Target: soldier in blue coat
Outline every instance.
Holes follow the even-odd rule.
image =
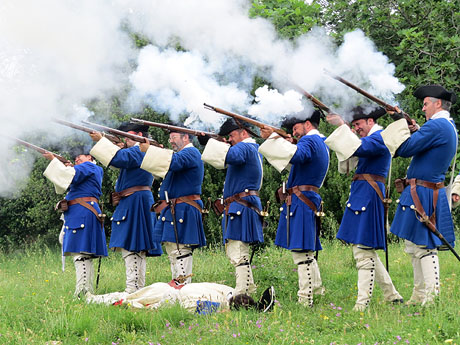
[[[222,221],[223,237],[226,247],[226,253],[235,268],[236,276],[236,294],[251,294],[256,290],[251,267],[249,250],[250,244],[263,243],[262,219],[261,215],[262,207],[259,195],[263,177],[262,158],[258,151],[259,146],[249,134],[249,125],[245,124],[240,126],[230,117],[220,128],[219,135],[228,137],[228,143],[210,139],[207,143],[202,155],[203,160],[218,169],[227,169],[223,193],[223,203],[225,207]]]
[[[403,299],[394,286],[375,249],[386,250],[384,209],[385,189],[385,183],[390,167],[392,155],[397,147],[409,137],[409,130],[406,120],[402,119],[388,126],[385,130],[377,124],[376,120],[387,112],[382,108],[376,108],[359,106],[351,110],[352,119],[351,125],[356,133],[362,138],[360,139],[353,133],[351,128],[337,115],[328,115],[327,119],[329,123],[339,126],[325,141],[328,146],[336,152],[339,162],[339,172],[343,173],[357,165],[343,217],[336,237],[346,243],[353,244],[353,253],[358,271],[358,294],[354,310],[362,311],[369,305],[376,280],[383,290],[385,300],[397,303],[402,303]],[[394,138],[399,140],[396,144]],[[344,169],[348,163],[348,169]]]
[[[72,256],[76,271],[76,283],[75,296],[80,296],[89,293],[93,293],[93,286],[94,270],[92,262],[93,258],[107,256],[107,248],[102,216],[98,201],[101,196],[103,169],[95,164],[91,155],[80,152],[75,157],[75,166],[65,165],[54,157],[52,153],[46,153],[42,155],[51,161],[43,174],[55,185],[56,193],[62,194],[69,189],[65,199],[59,203],[64,216],[63,237],[63,254]]]
[[[145,143],[141,144],[141,151],[146,152],[141,168],[160,178],[164,178],[160,188],[160,202],[155,205],[154,210],[158,217],[154,232],[154,240],[163,242],[171,264],[172,279],[181,281],[186,277],[185,283],[191,283],[193,256],[193,249],[207,245],[202,222],[202,212],[203,204],[201,198],[201,187],[204,176],[204,167],[199,150],[193,146],[190,134],[171,131],[169,135],[169,141],[173,150],[154,147]]]
[[[317,129],[320,119],[320,113],[316,111],[309,116],[304,114],[289,118],[283,124],[289,131],[292,127],[293,136],[298,137],[298,143],[294,144],[274,133],[271,128],[265,128],[261,130],[261,136],[267,140],[260,146],[259,150],[269,162],[280,172],[291,165],[289,176],[285,190],[286,202],[282,205],[279,223],[276,236],[275,244],[292,251],[294,263],[298,265],[299,288],[298,293],[299,303],[308,306],[313,306],[313,293],[323,293],[323,289],[319,269],[315,257],[314,252],[322,249],[319,237],[319,221],[317,217],[321,211],[321,199],[319,191],[327,172],[329,164],[329,151],[324,141],[324,137]]]
[[[408,303],[420,303],[424,305],[432,303],[435,296],[439,294],[440,286],[439,261],[437,253],[439,249],[443,249],[441,240],[429,230],[422,220],[421,214],[425,214],[449,243],[453,246],[455,241],[454,228],[444,183],[445,175],[455,155],[458,140],[456,127],[449,113],[451,105],[456,102],[455,94],[438,85],[421,86],[414,92],[414,96],[422,100],[426,119],[426,123],[398,148],[396,154],[402,157],[412,157],[405,182],[406,186],[400,197],[396,213],[391,228],[391,232],[406,240],[406,252],[411,255],[414,275],[414,286],[412,296]]]
[[[154,218],[150,212],[150,208],[154,201],[151,189],[153,181],[153,175],[140,168],[144,155],[140,150],[137,142],[127,139],[126,144],[127,148],[121,149],[97,132],[89,134],[96,142],[90,153],[105,166],[110,166],[121,169],[115,187],[115,191],[112,195],[112,203],[117,206],[112,217],[112,230],[109,247],[121,252],[124,260],[126,269],[126,292],[132,293],[145,286],[146,258],[148,253],[153,256],[162,254],[161,244],[155,241],[153,236]],[[145,136],[148,127],[131,124],[123,124],[119,129],[130,133]]]

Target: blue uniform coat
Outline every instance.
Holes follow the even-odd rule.
[[[105,234],[104,230],[96,216],[88,209],[78,204],[69,206],[68,210],[64,214],[64,219],[65,233],[63,245],[63,251],[65,254],[74,253],[84,253],[91,254],[95,256],[107,256],[107,250]],[[69,188],[69,191],[65,198],[69,201],[81,197],[94,197],[99,199],[102,193],[101,191],[103,174],[103,169],[95,164],[88,162],[74,166],[75,174]],[[102,213],[97,203],[93,203],[92,205],[98,213]]]
[[[153,231],[155,218],[150,210],[151,206],[154,202],[153,196],[151,191],[138,191],[122,199],[117,206],[112,218],[112,233],[110,241],[110,248],[122,248],[132,252],[149,251],[150,255],[162,255],[161,244],[153,240]],[[116,183],[115,190],[119,192],[125,189],[136,186],[147,186],[151,187],[153,180],[153,176],[148,172],[140,168],[143,159],[145,154],[141,152],[138,146],[119,150],[111,160],[110,165],[120,169],[120,173]]]
[[[301,185],[312,185],[319,188],[321,185],[327,172],[329,164],[329,150],[322,137],[316,134],[303,136],[297,143],[297,149],[290,161],[292,165],[286,188]],[[292,204],[290,208],[290,222],[289,243],[287,243],[286,208],[286,204],[283,203],[275,241],[276,245],[290,250],[307,251],[314,251],[322,249],[318,235],[318,225],[316,221],[314,212],[294,194],[292,196]],[[311,191],[301,192],[314,203],[319,210],[320,208],[321,198],[319,194]]]
[[[259,145],[255,143],[242,141],[229,148],[224,164],[228,165],[223,194],[224,198],[243,192],[246,190],[259,191],[262,180],[262,156],[258,151]],[[224,242],[228,239],[241,241],[246,243],[263,242],[262,221],[257,213],[251,209],[234,201],[229,207],[227,223],[224,216],[222,221],[223,235]],[[243,198],[260,210],[263,210],[259,196],[248,196]]]
[[[191,146],[184,148],[178,152],[173,154],[168,172],[165,177],[161,185],[160,192],[160,196],[161,200],[165,200],[165,191],[167,191],[170,199],[191,195],[201,195],[201,187],[204,176],[204,165],[201,159],[201,154],[197,148]],[[175,206],[175,216],[179,243],[184,244],[188,244],[194,247],[206,246],[206,242],[202,220],[202,216],[199,210],[192,206],[186,203],[180,203]],[[176,241],[171,211],[168,205],[161,213],[156,223],[154,234],[155,241],[171,242],[175,243]],[[202,201],[198,199],[197,203],[203,207]]]
[[[444,118],[428,120],[424,125],[399,147],[396,154],[402,157],[413,157],[407,173],[407,179],[415,178],[435,183],[444,181],[446,173],[455,154],[457,141],[456,130],[452,122]],[[407,186],[401,195],[397,210],[391,228],[391,232],[418,245],[423,245],[430,249],[439,247],[442,243],[425,225],[416,219],[415,212],[409,207],[414,204],[410,192],[410,186]],[[439,194],[436,209],[436,227],[449,243],[454,246],[455,237],[453,223],[449,207],[445,188],[441,188]],[[433,190],[422,186],[417,186],[417,192],[422,205],[427,215],[431,216],[433,209]]]
[[[336,237],[348,243],[356,244],[360,244],[377,249],[385,249],[385,231],[384,208],[383,204],[376,192],[367,181],[363,180],[352,181],[350,194],[338,233]],[[361,145],[352,155],[359,158],[356,174],[372,174],[387,178],[391,160],[391,155],[388,149],[385,145],[379,130],[366,137],[361,139]],[[385,198],[385,185],[381,182],[376,182],[381,191]]]

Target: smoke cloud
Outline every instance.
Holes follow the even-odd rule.
[[[231,111],[254,116],[273,125],[278,125],[286,115],[302,113],[309,117],[313,109],[312,104],[296,91],[296,86],[300,86],[345,117],[350,108],[365,101],[363,97],[325,74],[324,69],[340,75],[391,104],[393,95],[405,88],[394,76],[394,67],[366,36],[359,30],[346,34],[342,45],[336,46],[323,28],[316,28],[293,42],[280,39],[271,23],[263,18],[248,18],[249,2],[245,0],[191,0],[187,1],[131,0],[46,0],[39,2],[23,0],[4,0],[0,5],[0,117],[7,132],[24,139],[31,135],[41,134],[50,143],[58,143],[64,137],[77,135],[75,130],[68,130],[50,122],[54,116],[79,121],[89,114],[85,105],[95,99],[103,100],[115,95],[126,95],[124,109],[131,112],[140,111],[147,105],[157,111],[167,113],[173,121],[186,118],[185,123],[191,127],[216,130],[225,119],[202,106],[204,102]],[[15,171],[1,167],[0,196],[13,192],[18,186]],[[151,42],[141,49],[133,48],[132,32]],[[255,91],[255,97],[251,95],[254,79],[257,75],[271,84]],[[4,150],[1,159],[15,160],[11,150]],[[29,168],[20,167],[26,177]]]

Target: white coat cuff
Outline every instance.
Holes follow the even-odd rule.
[[[291,143],[277,134],[276,133],[272,133],[259,148],[259,151],[267,160],[278,172],[282,172],[289,164],[291,159],[297,151],[297,146]]]
[[[393,157],[400,145],[410,137],[410,133],[406,119],[399,119],[386,127],[381,133],[381,135],[385,144],[389,150]]]
[[[217,169],[225,169],[225,162],[227,154],[230,148],[229,144],[210,138],[202,154],[202,160]]]
[[[348,173],[354,170],[358,164],[359,158],[353,156],[348,159],[344,161],[339,161],[338,164],[338,169],[339,173],[344,174]]]
[[[450,198],[452,194],[454,194],[460,195],[460,175],[457,175],[452,185],[451,194],[451,195],[447,195],[449,196]],[[459,203],[460,205],[460,200],[459,202],[453,202],[452,206],[454,207],[452,208],[458,207]]]
[[[169,149],[165,149],[151,145],[146,152],[140,168],[149,172],[154,176],[164,178],[169,170],[172,158],[174,152]]]
[[[47,167],[43,174],[47,178],[54,184],[55,190],[57,194],[63,194],[67,190],[71,183],[74,177],[76,172],[74,168],[65,166],[62,162],[55,158],[54,158]]]
[[[362,145],[361,141],[351,130],[345,123],[336,129],[325,141],[326,145],[331,149],[336,152],[337,157],[339,161],[345,161],[352,156],[357,149]]]
[[[111,141],[104,137],[103,137],[94,145],[90,152],[91,155],[99,161],[106,167],[108,166],[113,158],[120,149],[117,145],[113,144]]]

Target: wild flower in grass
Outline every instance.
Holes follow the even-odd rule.
[[[165,325],[166,328],[170,328],[171,324],[167,321]]]
[[[409,340],[408,341],[406,338],[405,343],[409,344],[410,343]]]
[[[280,332],[284,332],[284,329],[280,329]]]
[[[47,279],[44,281],[48,283],[50,281]]]
[[[88,342],[89,338],[87,338],[89,337],[85,338],[85,342]]]
[[[453,339],[446,339],[444,343],[452,343],[453,341]]]
[[[181,328],[182,327],[186,324],[181,320],[179,324],[180,324]]]
[[[397,337],[396,335],[396,339],[399,341],[401,341],[402,338],[398,335]]]
[[[336,316],[336,317],[340,317],[341,315],[341,313],[337,313]]]
[[[364,327],[368,329],[370,328],[370,325],[369,324],[365,324]]]
[[[235,337],[240,337],[241,336],[239,332],[237,334],[233,333],[232,336],[232,337],[237,338]]]

